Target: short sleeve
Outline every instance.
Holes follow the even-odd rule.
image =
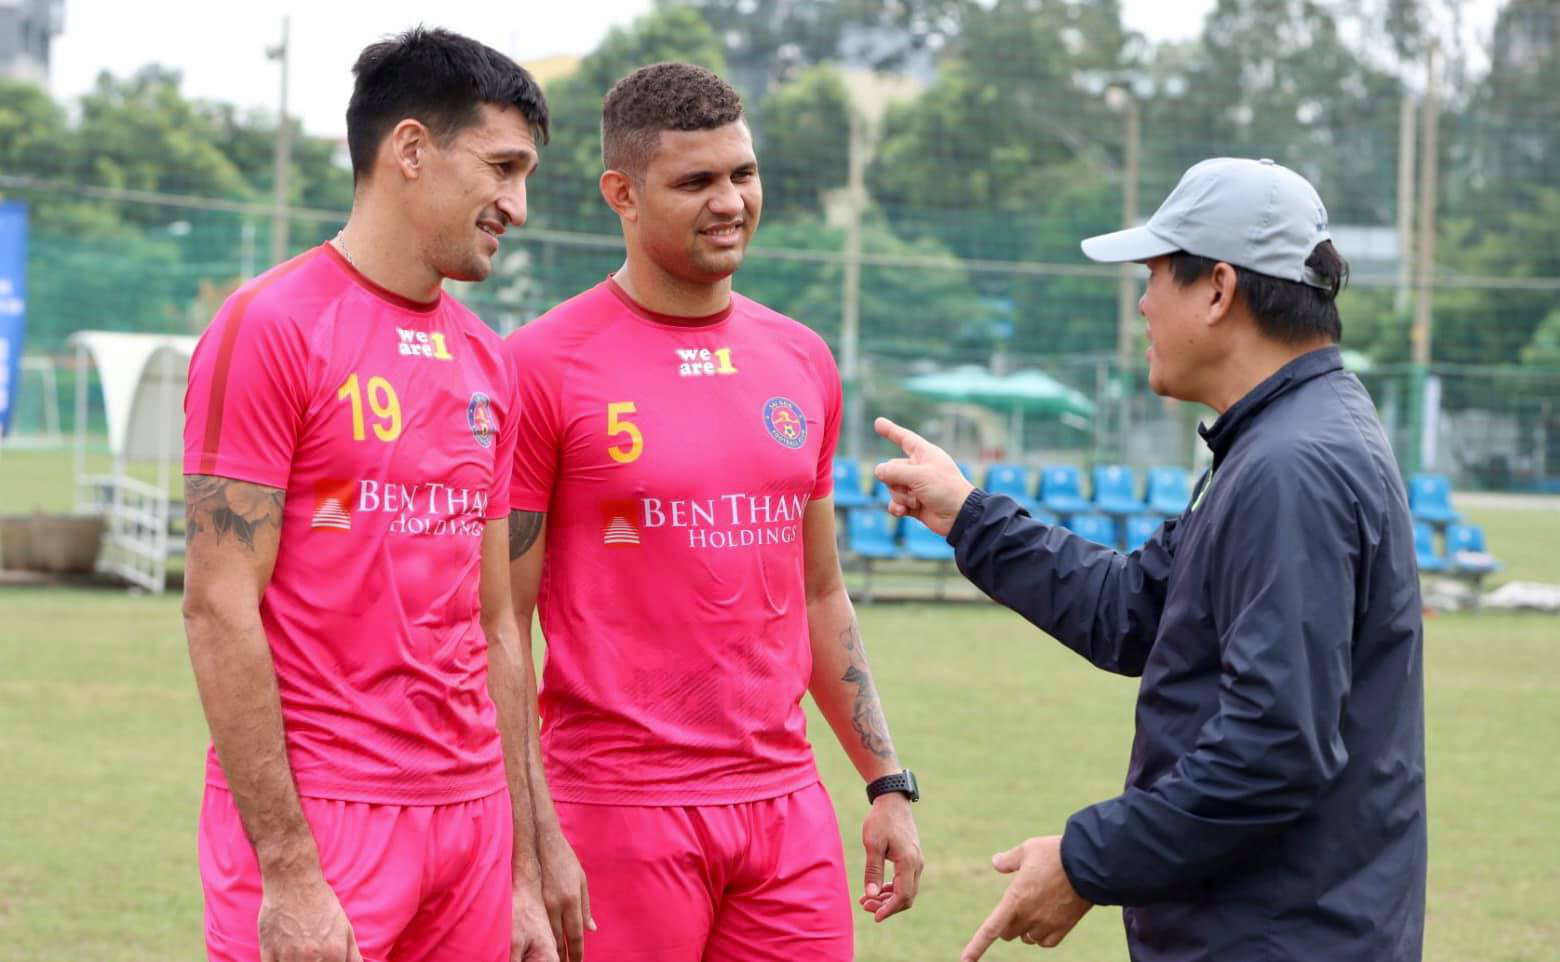
[[[813,501],[830,496],[833,491],[833,461],[837,448],[842,416],[843,396],[840,375],[832,354],[824,342],[818,338],[813,353],[813,361],[825,407],[823,422],[824,431],[820,448],[815,483],[810,496]]]
[[[185,397],[184,474],[222,477],[286,490],[296,446],[307,405],[307,346],[301,334],[276,308],[244,291],[229,299],[200,339],[191,359]]]
[[[545,512],[548,508],[559,465],[560,431],[556,392],[548,389],[547,384],[557,378],[552,357],[533,348],[527,327],[523,327],[506,341],[505,346],[515,384],[515,420],[518,428],[513,450],[509,503],[512,510]]]
[[[501,372],[505,383],[499,389],[502,393],[501,418],[495,450],[492,484],[489,493],[486,520],[501,520],[510,513],[512,472],[520,426],[518,392],[512,359],[507,351],[501,351]]]

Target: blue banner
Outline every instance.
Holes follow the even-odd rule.
[[[27,224],[27,207],[22,202],[0,202],[0,437],[6,436],[10,430],[14,404],[21,385],[21,365],[24,343],[26,308]]]

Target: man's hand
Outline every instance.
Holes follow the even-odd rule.
[[[1005,874],[1017,873],[997,906],[980,927],[961,954],[960,962],[976,962],[997,938],[1007,941],[1021,937],[1024,942],[1050,948],[1057,946],[1092,906],[1074,891],[1061,863],[1060,836],[1030,838],[1017,847],[992,857],[994,869]]]
[[[261,908],[257,919],[261,962],[362,962],[351,925],[336,895],[318,872],[295,880],[276,881],[263,878]]]
[[[513,898],[510,962],[559,962],[559,954],[540,893],[532,886],[521,884],[517,878]]]
[[[953,460],[945,451],[915,433],[885,418],[879,417],[874,422],[875,429],[880,435],[902,448],[907,456],[878,464],[874,475],[890,488],[891,498],[888,511],[896,517],[913,516],[935,532],[946,537],[965,501],[975,488],[962,474]]]
[[[880,922],[912,906],[924,863],[910,801],[899,793],[887,793],[875,799],[864,823],[862,835],[866,857],[864,894],[859,901],[864,910],[872,913],[875,922]],[[884,882],[884,860],[894,864],[893,880]]]
[[[585,928],[596,931],[596,925],[590,914],[587,881],[577,858],[561,830],[538,828],[538,858],[540,863],[543,901],[550,926],[562,962],[581,962],[584,958],[583,940]]]

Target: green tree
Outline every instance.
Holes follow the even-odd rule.
[[[248,201],[256,195],[233,161],[219,149],[214,123],[181,94],[179,72],[150,64],[123,81],[105,72],[99,76],[93,90],[81,98],[81,122],[76,136],[84,148],[75,155],[76,167],[69,172],[77,182],[120,188]],[[156,208],[126,207],[121,214],[134,223],[157,223],[167,220],[167,212]]]
[[[626,26],[612,28],[599,46],[582,60],[576,71],[553,82],[546,91],[551,116],[552,140],[543,150],[540,167],[529,183],[530,224],[537,227],[570,232],[618,236],[619,222],[600,196],[598,184],[602,170],[600,128],[602,99],[614,83],[640,66],[667,60],[689,61],[720,73],[725,69],[721,47],[705,22],[693,11],[680,8],[657,9]],[[579,249],[549,245],[538,250],[531,265],[546,292],[540,298],[549,303],[558,302],[600,281],[606,272],[622,264],[622,250]]]
[[[903,265],[864,264],[861,275],[860,308],[861,343],[866,351],[904,356],[945,356],[984,309],[966,268],[954,260],[948,250],[930,238],[907,243],[879,221],[863,227],[863,253],[909,260]],[[814,328],[838,351],[843,295],[844,266],[838,253],[844,244],[843,231],[813,219],[763,226],[735,285],[745,294]],[[765,256],[763,248],[818,252],[822,256],[814,261]]]
[[[822,194],[846,185],[848,178],[850,119],[849,97],[842,74],[833,66],[819,66],[803,71],[792,80],[772,90],[760,105],[754,122],[764,192],[766,217],[775,218],[816,214],[823,208]]]

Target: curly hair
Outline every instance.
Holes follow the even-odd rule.
[[[724,79],[704,68],[681,62],[663,62],[640,68],[618,81],[605,96],[602,119],[602,152],[604,166],[641,180],[655,154],[662,130],[691,131],[715,129],[744,119],[740,96]]]

